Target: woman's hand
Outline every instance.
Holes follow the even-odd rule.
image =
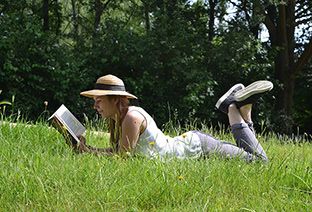
[[[114,155],[113,149],[111,148],[98,148],[90,146],[86,144],[86,140],[84,136],[78,136],[78,139],[81,141],[77,145],[75,149],[76,152],[79,153],[86,153],[84,152],[92,153],[98,156],[103,155],[110,156]]]
[[[79,137],[78,135],[78,138],[80,141],[79,145],[78,143],[77,146],[76,151],[79,153],[88,152],[89,150],[89,149],[86,144],[86,140],[84,136],[80,135]]]

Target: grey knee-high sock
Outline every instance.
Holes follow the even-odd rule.
[[[253,122],[246,122],[251,131],[256,135],[255,128],[254,130]]]
[[[233,135],[236,141],[237,145],[237,146],[242,148],[247,152],[251,153],[259,157],[263,160],[268,161],[266,154],[261,145],[257,139],[255,135],[246,123],[238,123],[231,126]]]

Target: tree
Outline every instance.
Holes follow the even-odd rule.
[[[298,75],[308,63],[312,56],[312,38],[311,36],[301,53],[297,53],[295,35],[295,28],[300,25],[302,19],[308,16],[301,10],[306,10],[302,4],[306,5],[306,8],[312,9],[311,1],[297,1],[297,8],[295,0],[290,0],[285,3],[281,2],[277,5],[269,5],[267,8],[267,14],[264,22],[270,34],[270,39],[273,48],[277,49],[277,54],[275,60],[275,71],[276,77],[282,84],[282,88],[279,97],[279,108],[285,111],[286,115],[291,115],[292,113],[294,91],[296,78]],[[307,24],[310,20],[305,19]],[[311,21],[311,12],[309,15]]]
[[[312,26],[312,2],[308,0],[277,0],[273,1],[269,0],[254,0],[252,1],[242,0],[238,2],[231,1],[234,6],[236,6],[238,12],[243,12],[250,31],[257,37],[260,30],[260,23],[264,24],[268,30],[271,49],[274,53],[274,69],[275,77],[279,83],[279,92],[276,106],[276,110],[281,111],[285,115],[289,117],[293,116],[294,92],[296,84],[296,79],[308,64],[312,56],[312,36],[311,32]],[[297,30],[301,30],[301,35],[298,36]]]

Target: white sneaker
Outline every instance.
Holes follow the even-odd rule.
[[[239,91],[245,88],[243,84],[236,84],[230,88],[217,102],[215,105],[216,108],[223,112],[227,114],[228,113],[228,109],[229,105],[235,102],[234,94]]]
[[[273,83],[269,81],[265,80],[262,80],[254,82],[243,89],[242,89],[238,91],[234,94],[234,98],[237,103],[238,106],[247,105],[245,104],[253,103],[256,99],[257,95],[255,94],[260,94],[265,92],[268,91],[272,90],[273,86]]]

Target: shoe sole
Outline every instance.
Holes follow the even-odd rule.
[[[262,92],[270,91],[273,87],[273,83],[269,81],[263,80],[259,80],[261,81],[257,81],[249,85],[243,89],[238,91],[234,94],[234,97],[238,103],[245,100],[251,96],[255,94],[264,93]]]
[[[215,105],[216,108],[219,108],[221,104],[234,90],[239,87],[242,87],[243,90],[244,86],[244,85],[240,83],[238,84],[236,84],[229,89],[217,102]]]

